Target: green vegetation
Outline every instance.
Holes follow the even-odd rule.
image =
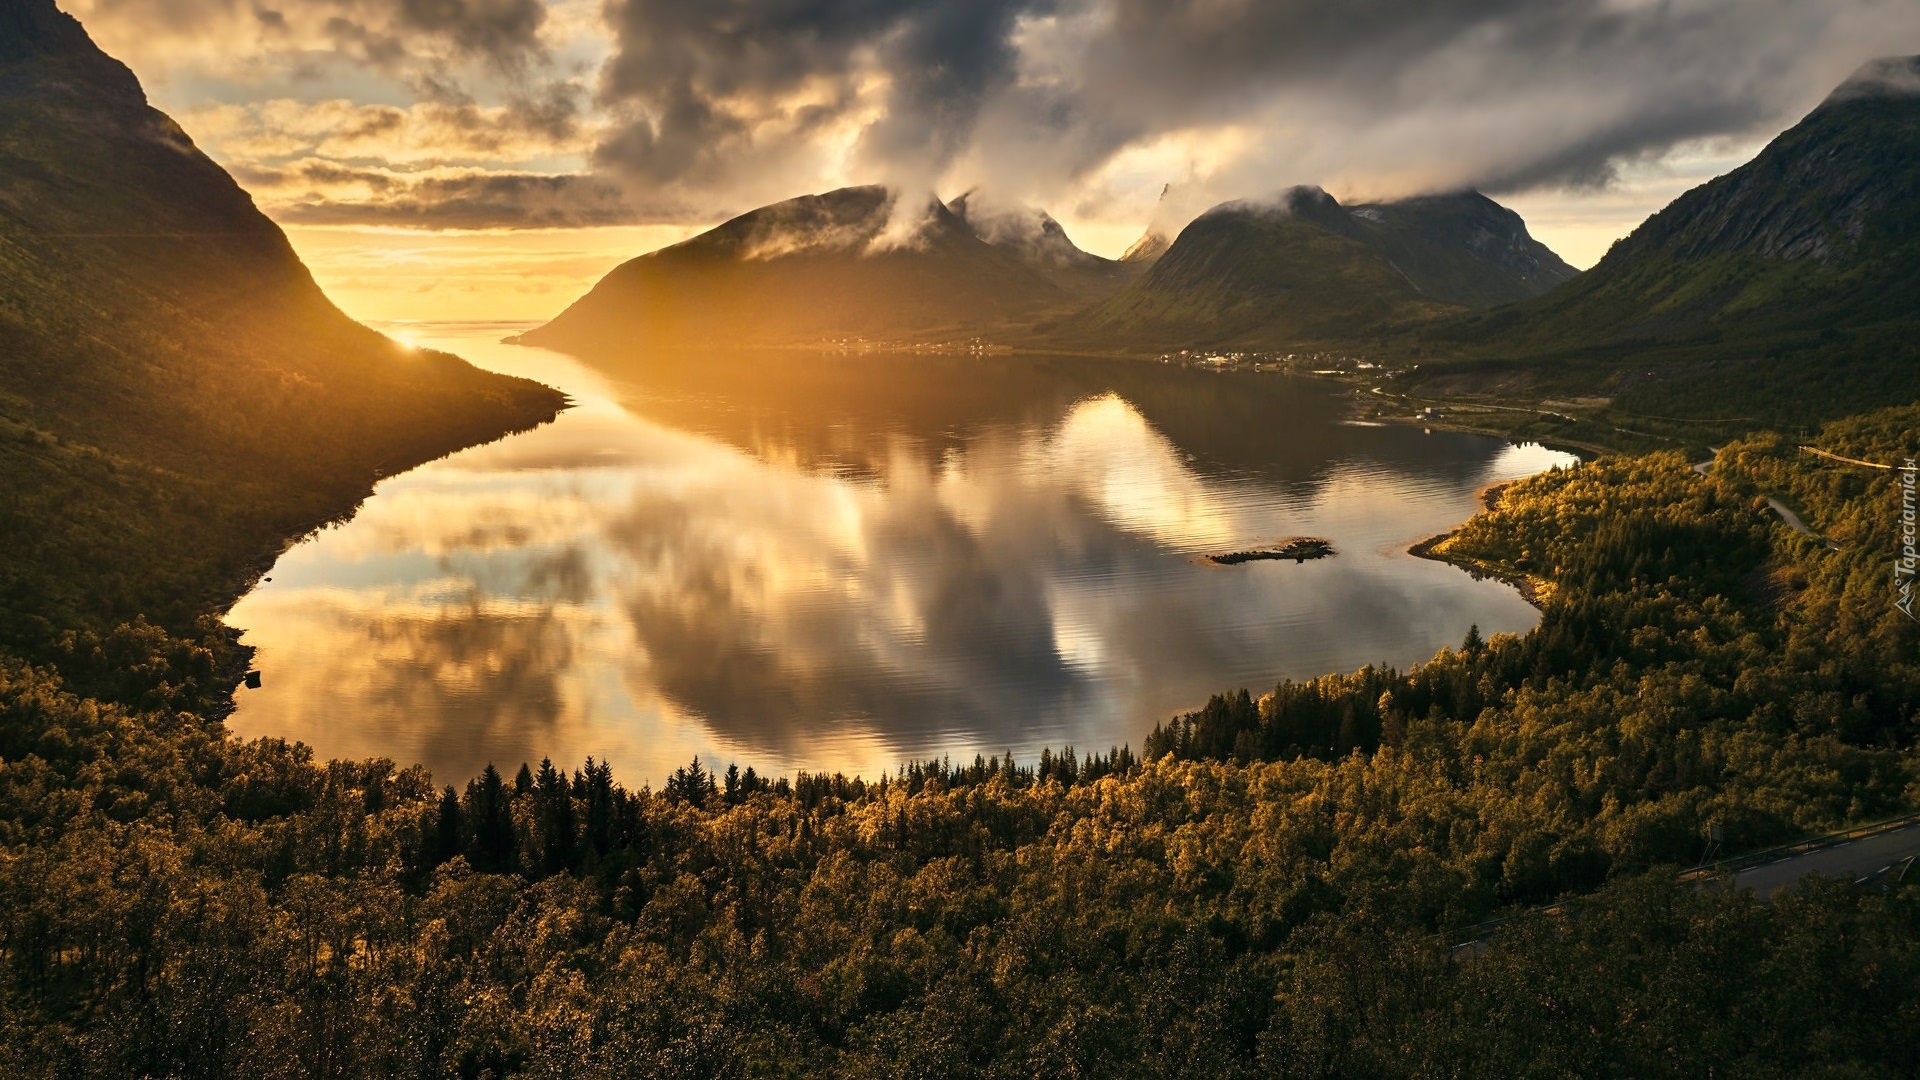
[[[1204,347],[1295,348],[1317,343],[1380,339],[1383,328],[1532,297],[1576,274],[1529,235],[1518,217],[1477,193],[1346,208],[1318,189],[1294,189],[1280,207],[1231,204],[1213,209],[1190,224],[1138,282],[1053,330],[1060,342],[1107,349]]]
[[[1324,539],[1309,537],[1293,537],[1267,548],[1235,551],[1205,556],[1209,561],[1219,565],[1230,566],[1252,561],[1292,559],[1297,562],[1331,557],[1337,553],[1330,543]]]
[[[1910,180],[1910,163],[1920,151],[1920,99],[1887,92],[1838,93],[1744,166],[1687,193],[1616,244],[1593,270],[1538,300],[1420,328],[1387,350],[1421,365],[1421,385],[1433,391],[1479,390],[1534,397],[1603,395],[1611,399],[1596,422],[1698,446],[1757,429],[1789,430],[1906,401],[1920,355],[1912,325],[1920,294],[1913,268],[1920,259],[1920,198]]]
[[[1541,628],[1523,637],[1477,635],[1407,674],[1378,669],[1223,697],[1151,734],[1143,754],[1047,754],[1039,764],[921,762],[877,781],[686,767],[656,791],[624,789],[607,763],[487,773],[456,788],[386,761],[316,763],[303,748],[223,736],[217,627],[197,641],[134,625],[102,640],[82,698],[50,670],[9,661],[0,677],[0,896],[0,1066],[15,1075],[1268,1075],[1800,1074],[1906,1075],[1918,1064],[1905,1038],[1920,1006],[1920,892],[1818,885],[1773,904],[1674,884],[1671,868],[1697,860],[1712,822],[1742,849],[1905,808],[1918,801],[1916,629],[1883,596],[1893,515],[1887,473],[1842,469],[1760,437],[1728,447],[1707,477],[1675,455],[1604,461],[1518,483],[1452,540],[1458,554],[1554,583]],[[1504,926],[1471,963],[1449,958],[1456,928],[1570,893],[1585,895],[1575,919],[1523,918]],[[1891,455],[1920,408],[1835,424],[1822,444],[1869,460]],[[1846,547],[1835,552],[1784,529],[1755,499],[1784,493]]]
[[[1920,803],[1920,626],[1893,610],[1888,571],[1898,507],[1892,473],[1814,458],[1773,434],[1731,442],[1706,476],[1677,454],[1607,460],[1516,484],[1443,546],[1447,558],[1545,585],[1543,624],[1525,637],[1468,638],[1410,673],[1376,669],[1223,696],[1151,733],[1143,751],[914,765],[876,781],[683,767],[656,791],[625,789],[606,762],[487,772],[456,787],[388,761],[316,762],[306,747],[231,738],[219,722],[244,660],[215,616],[273,545],[351,509],[372,475],[551,413],[551,393],[385,345],[331,311],[272,228],[49,3],[4,26],[0,75],[31,89],[0,101],[0,259],[10,287],[0,306],[0,598],[0,1072],[19,1077],[861,1076],[1912,1075],[1920,1066],[1920,890],[1819,882],[1771,903],[1675,883],[1716,824],[1733,847],[1755,847]],[[1899,461],[1920,407],[1840,420],[1812,436],[1823,449],[1869,461]],[[1488,916],[1572,895],[1572,916],[1520,915],[1464,959],[1448,946]],[[1793,504],[1839,550],[1780,526],[1764,498]]]

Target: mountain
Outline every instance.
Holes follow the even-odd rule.
[[[1608,393],[1631,393],[1638,384],[1645,412],[1672,413],[1681,399],[1696,401],[1705,416],[1800,414],[1816,400],[1830,401],[1829,414],[1911,399],[1920,328],[1920,57],[1870,62],[1748,163],[1681,196],[1612,247],[1601,262],[1577,281],[1539,300],[1495,313],[1441,324],[1420,337],[1427,354],[1453,355],[1457,367],[1496,359],[1538,383],[1579,382]]]
[[[1078,303],[1087,304],[1106,299],[1142,273],[1145,265],[1138,261],[1110,260],[1084,251],[1076,246],[1061,225],[1046,211],[1028,206],[1002,207],[987,200],[976,190],[963,194],[947,204],[947,208],[983,242],[1012,255],[1047,278]]]
[[[922,341],[961,338],[998,331],[1074,305],[1074,296],[1053,279],[1071,268],[1034,260],[1073,257],[1042,234],[1031,252],[1016,242],[988,243],[949,207],[930,197],[924,208],[901,213],[894,193],[870,185],[799,197],[749,212],[688,240],[623,263],[550,323],[520,336],[523,343],[575,351],[638,348],[814,344],[839,338]]]
[[[65,627],[200,609],[288,536],[352,509],[376,476],[553,416],[564,399],[538,384],[480,372],[453,357],[405,349],[342,315],[323,295],[278,228],[169,118],[149,106],[132,72],[97,49],[79,23],[46,0],[0,0],[0,548],[0,637],[29,649]]]
[[[1296,187],[1270,203],[1229,203],[1213,208],[1186,226],[1137,282],[1065,326],[1063,335],[1118,347],[1222,346],[1281,347],[1373,335],[1392,324],[1467,308],[1488,307],[1537,296],[1578,274],[1543,245],[1531,238],[1518,215],[1475,192],[1345,207],[1317,187]],[[1135,246],[1143,258],[1151,258],[1153,235]]]
[[[1121,261],[1125,263],[1148,264],[1157,259],[1171,247],[1172,240],[1163,232],[1150,228],[1122,253]]]

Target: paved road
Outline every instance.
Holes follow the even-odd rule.
[[[1829,550],[1840,551],[1840,547],[1832,542],[1825,540],[1807,526],[1797,514],[1780,501],[1768,496],[1765,500],[1787,526],[1797,533],[1822,540]],[[1701,475],[1706,475],[1715,461],[1713,456],[1706,460],[1692,465],[1692,470]],[[1717,458],[1717,450],[1713,453]]]
[[[1797,514],[1777,499],[1767,497],[1766,500],[1769,505],[1792,530],[1803,535],[1812,536],[1817,536]]]
[[[1733,885],[1738,888],[1752,888],[1760,897],[1768,897],[1777,889],[1795,884],[1806,875],[1817,872],[1827,876],[1860,879],[1892,866],[1894,875],[1900,874],[1899,864],[1920,854],[1920,822],[1832,847],[1823,848],[1745,869],[1737,874]],[[1920,877],[1920,866],[1907,871],[1908,880]]]

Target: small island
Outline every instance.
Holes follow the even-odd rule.
[[[1292,537],[1284,540],[1272,547],[1204,556],[1208,561],[1218,565],[1227,566],[1260,560],[1280,560],[1291,559],[1298,563],[1313,559],[1332,557],[1336,552],[1328,540],[1311,537]]]

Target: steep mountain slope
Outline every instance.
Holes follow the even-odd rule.
[[[1027,206],[1003,207],[982,199],[979,193],[970,191],[949,202],[946,207],[982,241],[1015,257],[1050,280],[1078,303],[1089,304],[1106,299],[1143,273],[1145,263],[1110,260],[1079,249],[1056,220],[1044,210]]]
[[[133,74],[96,48],[78,23],[46,0],[0,0],[0,454],[0,536],[9,557],[0,561],[0,638],[31,648],[62,627],[189,610],[211,589],[225,589],[284,534],[350,510],[375,476],[551,416],[563,399],[543,386],[481,372],[450,356],[409,351],[344,317],[322,294],[275,225],[170,119],[148,106]],[[73,581],[109,581],[83,594]]]
[[[1126,249],[1120,261],[1126,263],[1149,264],[1156,260],[1170,248],[1172,241],[1165,234],[1150,227],[1142,236]]]
[[[1378,333],[1388,325],[1461,308],[1486,307],[1536,296],[1577,273],[1529,235],[1519,216],[1477,193],[1425,197],[1393,203],[1344,207],[1318,187],[1292,188],[1273,204],[1230,203],[1214,208],[1187,226],[1137,283],[1067,325],[1065,336],[1114,347],[1193,345],[1275,347],[1355,338]]]
[[[899,223],[893,193],[872,185],[801,197],[754,210],[682,243],[631,260],[617,268],[553,321],[522,336],[524,343],[578,351],[744,345],[814,344],[837,338],[930,340],[990,332],[1072,304],[1072,297],[1018,254],[986,243],[938,200],[929,200],[924,215]]]
[[[1682,196],[1619,242],[1579,281],[1530,304],[1437,326],[1421,336],[1429,351],[1510,361],[1541,381],[1574,379],[1619,392],[1652,380],[1665,400],[1698,399],[1708,413],[1763,412],[1840,393],[1829,413],[1911,399],[1915,331],[1920,328],[1920,57],[1871,62],[1749,163]],[[1907,384],[1880,385],[1880,376],[1903,373]]]

